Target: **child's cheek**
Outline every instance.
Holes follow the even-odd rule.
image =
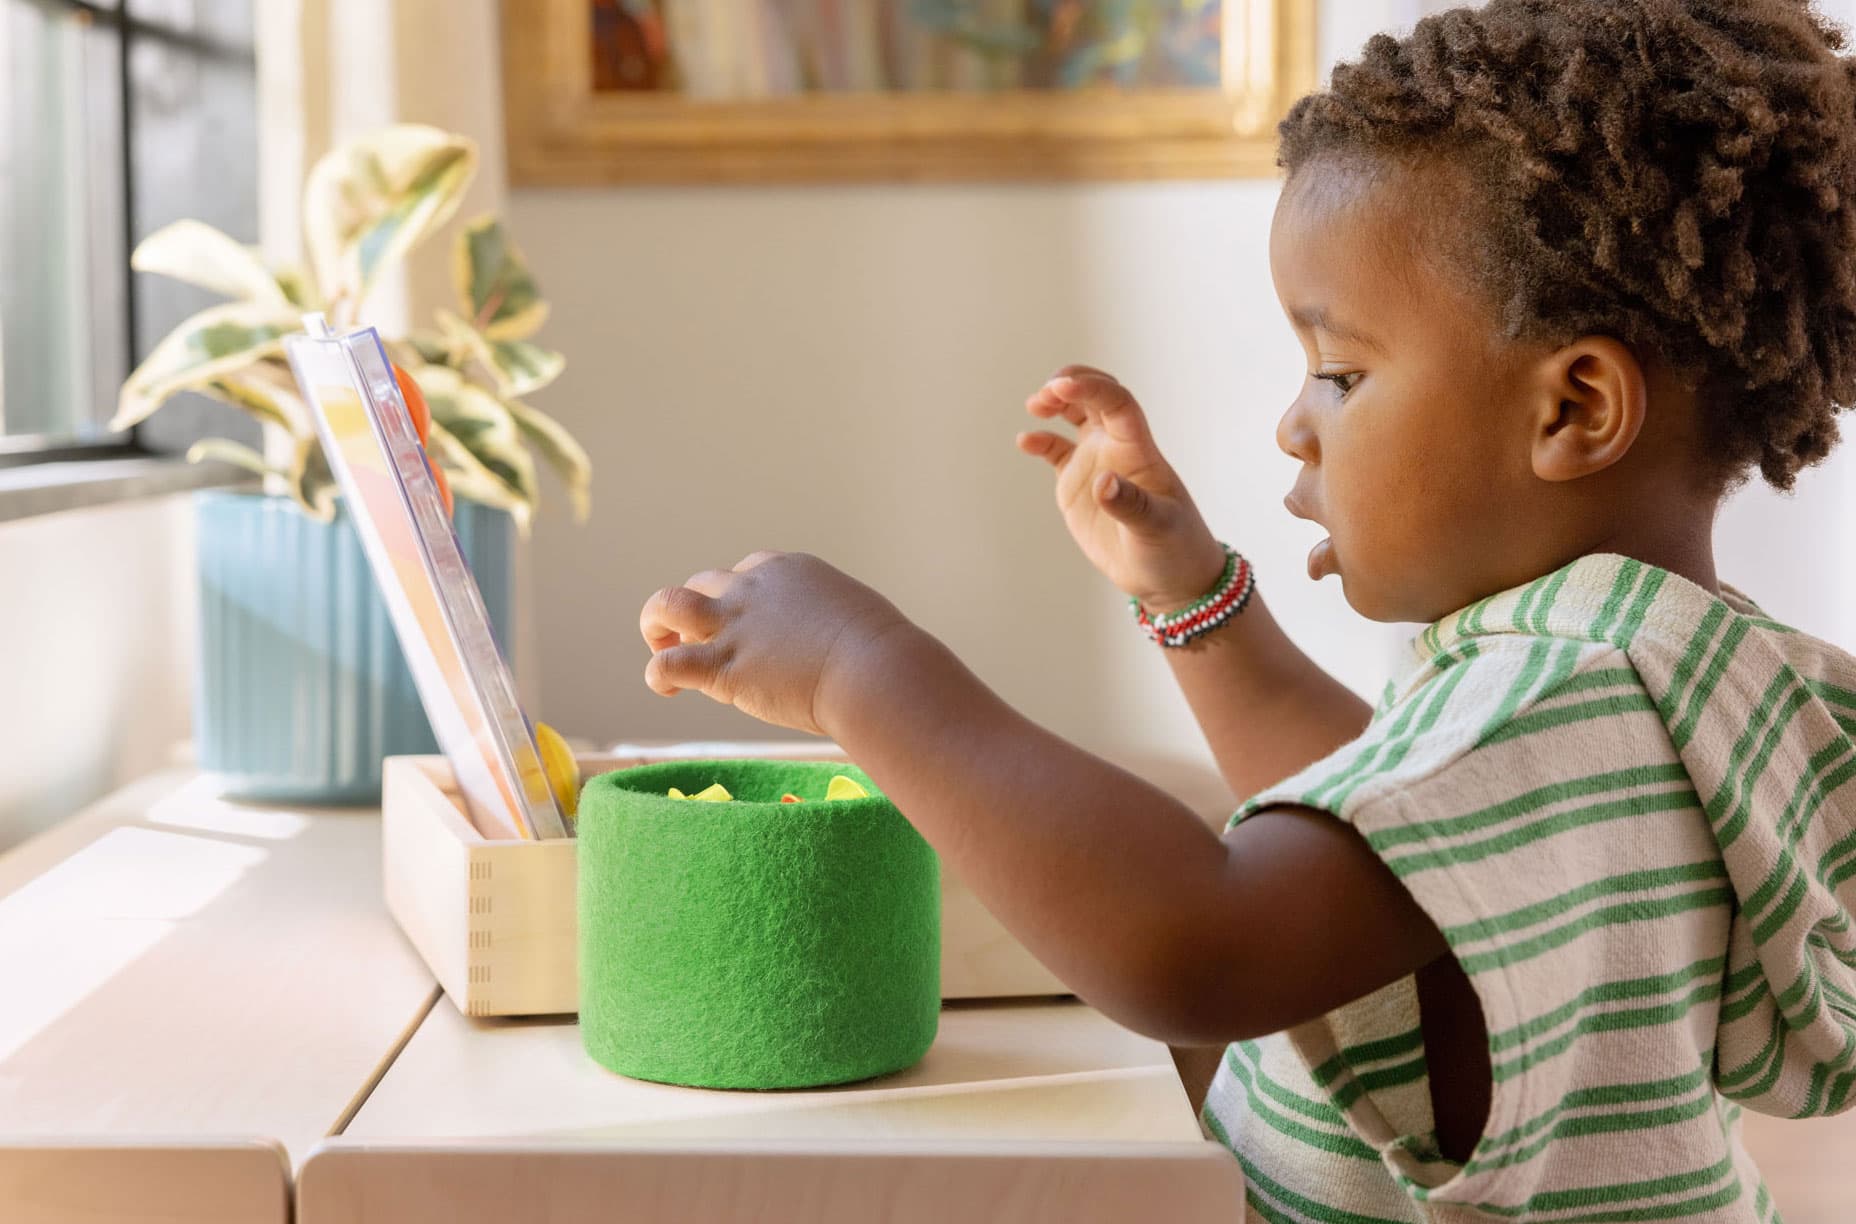
[[[1328,523],[1350,599],[1358,611],[1375,619],[1402,619],[1411,614],[1410,606],[1429,597],[1411,587],[1477,525],[1463,521],[1457,456],[1417,427],[1393,428],[1382,418],[1334,440],[1328,451],[1327,493]]]

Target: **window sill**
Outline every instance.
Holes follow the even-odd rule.
[[[83,509],[167,495],[195,489],[232,486],[252,482],[250,474],[230,465],[215,463],[190,464],[175,456],[146,456],[90,460],[50,461],[0,469],[0,523],[70,510]]]

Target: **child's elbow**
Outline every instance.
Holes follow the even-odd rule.
[[[1228,949],[1209,949],[1193,941],[1166,955],[1145,957],[1122,978],[1126,988],[1089,1001],[1103,1013],[1130,1030],[1172,1046],[1201,1046],[1222,1045],[1275,1032],[1281,1025],[1255,1007],[1259,992],[1242,988],[1245,976],[1242,967],[1229,964]]]
[[[1218,1015],[1205,1009],[1189,998],[1162,998],[1150,997],[1125,1007],[1098,1007],[1109,1017],[1132,1031],[1170,1046],[1202,1046],[1225,1045],[1257,1034],[1245,1034],[1234,1029]]]

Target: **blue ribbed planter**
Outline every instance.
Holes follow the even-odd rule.
[[[384,756],[436,752],[436,744],[358,536],[344,512],[330,525],[307,518],[288,498],[213,491],[195,495],[200,606],[194,715],[197,752],[202,769],[219,777],[227,796],[246,799],[343,804],[378,802]],[[508,657],[513,526],[507,514],[460,500],[456,524],[459,541],[483,595],[499,645]]]

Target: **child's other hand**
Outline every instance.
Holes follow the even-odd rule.
[[[640,630],[653,653],[644,673],[649,688],[666,697],[690,688],[766,722],[826,736],[831,695],[881,680],[870,647],[893,630],[912,625],[887,599],[814,556],[757,551],[730,570],[707,570],[651,596],[641,612]]]
[[[1064,418],[1078,429],[1074,439],[1044,429],[1019,434],[1016,442],[1021,452],[1045,459],[1056,471],[1056,500],[1071,534],[1090,561],[1121,590],[1157,613],[1183,606],[1203,596],[1218,580],[1226,558],[1177,475],[1159,452],[1138,402],[1114,377],[1091,367],[1075,365],[1063,368],[1027,400],[1027,411],[1040,419]]]

